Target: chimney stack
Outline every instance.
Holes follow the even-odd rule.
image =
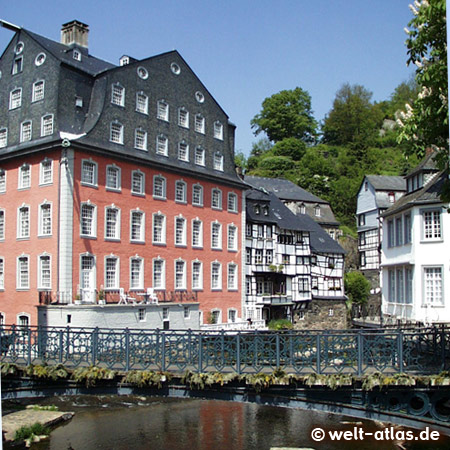
[[[61,43],[68,46],[79,46],[88,49],[88,42],[89,26],[83,23],[76,20],[72,21],[62,25],[61,34]]]

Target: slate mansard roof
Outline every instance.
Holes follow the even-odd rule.
[[[200,178],[210,178],[240,187],[244,185],[236,173],[234,162],[234,127],[226,114],[179,53],[175,50],[141,60],[129,59],[129,64],[117,66],[89,54],[88,49],[74,44],[66,45],[17,27],[16,32],[0,59],[0,87],[5,94],[0,97],[0,129],[7,129],[7,146],[0,149],[0,157],[25,153],[33,149],[59,145],[63,137],[68,137],[77,148],[133,160],[139,163],[163,168]],[[45,81],[45,97],[39,101],[31,102],[33,84],[38,80]],[[53,116],[53,134],[41,137],[41,119],[45,114]],[[20,124],[25,121],[32,121],[32,140],[20,143]],[[147,132],[147,150],[135,149],[135,133],[137,129]],[[110,136],[112,123],[123,125],[123,143],[111,142]],[[22,105],[17,108],[10,109],[10,93],[17,89],[22,90]],[[156,149],[158,136],[168,137],[168,155],[158,155]],[[113,104],[112,99],[113,86],[120,86],[124,91],[124,105]],[[168,105],[169,120],[157,119],[157,104],[161,101]],[[148,98],[148,109],[146,113],[137,111],[137,94],[142,94]],[[188,112],[189,127],[184,127],[178,124],[180,108]],[[205,149],[205,164],[194,164],[196,148]],[[188,145],[188,157],[184,161],[178,157],[178,146],[180,142]],[[204,118],[204,133],[195,131],[196,116]],[[22,67],[19,73],[13,74],[11,69],[19,57]],[[222,170],[214,168],[214,156],[222,157]],[[216,125],[222,128],[222,135],[219,139],[214,133]],[[18,52],[18,42],[23,48]]]

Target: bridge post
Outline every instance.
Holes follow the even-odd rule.
[[[362,376],[362,372],[363,354],[363,337],[361,331],[361,330],[358,331],[357,340],[357,370],[358,376]]]
[[[125,370],[128,372],[130,369],[130,332],[128,328],[126,328],[125,331]]]
[[[97,359],[98,345],[98,336],[99,328],[97,327],[96,326],[92,333],[91,351],[92,355],[92,365],[95,365]]]
[[[63,361],[64,342],[64,329],[60,329],[59,332],[59,363],[62,363]]]
[[[440,335],[441,345],[441,359],[442,361],[441,366],[441,370],[445,370],[446,368],[446,363],[445,365],[446,359],[446,346],[445,329],[445,325],[443,324],[441,324],[440,328],[441,328],[440,332],[441,336]]]
[[[279,368],[280,366],[280,337],[279,333],[276,333],[276,367]]]
[[[398,357],[399,361],[398,362],[399,368],[399,372],[402,373],[403,373],[404,369],[403,352],[403,333],[400,329],[398,332],[397,340],[398,338]]]
[[[31,335],[31,328],[29,327],[27,327],[27,331],[28,351],[27,360],[28,358],[28,365],[31,365],[32,363],[32,354]]]
[[[162,341],[161,346],[162,344],[161,359],[161,371],[163,371],[163,373],[166,369],[166,348],[165,343],[166,345],[166,334],[163,330],[162,335]]]
[[[203,356],[203,350],[202,345],[203,347],[202,340],[202,333],[200,332],[198,336],[198,373],[200,373],[202,372],[203,360],[202,362]]]
[[[240,350],[240,344],[241,338],[240,333],[239,331],[236,335],[236,370],[238,375],[242,374],[241,373],[241,369]]]
[[[320,374],[321,372],[321,354],[320,356],[321,350],[320,336],[319,332],[316,336],[316,357],[317,373]]]
[[[222,363],[222,367],[226,366],[225,365],[225,345],[224,334],[225,332],[222,328],[221,333],[221,347]]]

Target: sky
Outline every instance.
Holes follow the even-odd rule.
[[[261,111],[262,100],[282,90],[300,87],[311,95],[314,116],[320,123],[330,110],[336,93],[344,83],[360,84],[373,93],[373,101],[387,100],[398,85],[412,76],[415,69],[406,66],[405,28],[413,16],[408,6],[411,0],[156,0],[60,0],[56,1],[17,0],[13,2],[5,0],[0,9],[0,18],[59,42],[61,25],[75,19],[90,25],[89,53],[114,64],[125,54],[141,60],[176,48],[236,126],[236,152],[250,153],[253,144],[263,136],[254,136],[250,120]],[[13,32],[0,27],[0,55],[13,37]]]

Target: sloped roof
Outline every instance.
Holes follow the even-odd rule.
[[[436,154],[435,152],[429,152],[426,156],[420,163],[420,164],[411,170],[405,177],[409,177],[419,172],[424,171],[437,171],[439,170],[437,164],[435,160]]]
[[[374,188],[375,190],[394,191],[406,191],[406,179],[402,176],[395,176],[373,175],[366,175],[366,178]]]

